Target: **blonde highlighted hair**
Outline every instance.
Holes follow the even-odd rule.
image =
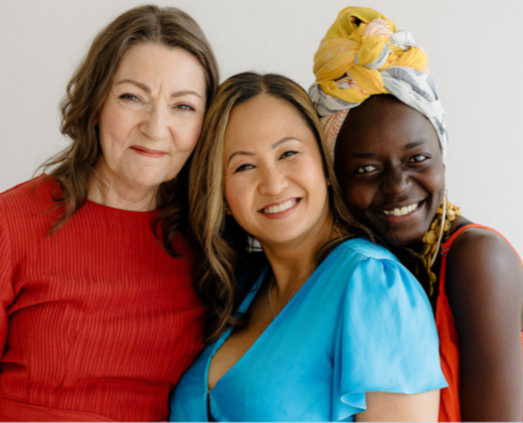
[[[326,177],[333,182],[329,188],[329,199],[331,209],[338,220],[338,227],[343,227],[351,236],[364,234],[368,235],[367,229],[355,221],[343,202],[341,190],[335,176],[333,165],[327,152],[327,147],[315,109],[307,94],[298,84],[283,76],[272,74],[260,75],[249,71],[230,78],[219,87],[216,97],[206,116],[200,141],[195,151],[189,179],[189,212],[192,230],[205,255],[198,266],[195,284],[197,291],[209,311],[209,320],[206,336],[206,342],[212,342],[231,325],[240,325],[242,320],[235,313],[244,294],[238,287],[238,277],[247,263],[252,250],[252,240],[247,232],[237,224],[233,217],[226,215],[224,207],[224,181],[223,154],[226,131],[232,110],[237,106],[260,95],[267,95],[287,102],[296,109],[317,140],[322,157]],[[330,242],[324,246],[317,257],[320,262],[335,245],[348,237]]]

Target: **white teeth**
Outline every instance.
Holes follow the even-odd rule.
[[[410,213],[415,210],[418,206],[419,203],[415,203],[409,206],[405,206],[401,208],[396,208],[392,210],[382,210],[383,213],[388,216],[402,216]]]
[[[263,209],[263,213],[269,214],[278,213],[282,212],[292,207],[296,204],[298,200],[297,199],[293,199],[279,205],[275,206],[271,206],[265,209]]]

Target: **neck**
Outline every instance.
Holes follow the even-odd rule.
[[[284,244],[273,244],[261,242],[264,251],[268,259],[275,277],[275,284],[279,293],[284,294],[288,294],[295,290],[298,285],[302,285],[306,280],[314,271],[317,254],[320,250],[330,239],[338,236],[337,232],[333,231],[334,219],[332,213],[327,209],[322,223],[302,237]]]
[[[90,181],[87,198],[93,202],[114,208],[132,211],[151,211],[156,209],[156,196],[158,187],[146,187],[138,186],[123,180],[109,170],[104,161],[100,160],[96,168],[94,178]]]

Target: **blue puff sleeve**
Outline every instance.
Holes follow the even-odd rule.
[[[381,392],[415,394],[447,387],[440,365],[438,337],[431,308],[428,299],[418,281],[399,263],[393,259],[368,257],[357,264],[347,286],[341,315],[336,333],[334,357],[333,420],[340,421],[346,420],[355,414],[366,410],[365,392]]]

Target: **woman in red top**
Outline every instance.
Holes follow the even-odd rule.
[[[168,419],[168,394],[202,348],[205,310],[192,287],[193,254],[182,237],[187,215],[186,163],[199,137],[205,111],[217,88],[218,73],[214,55],[201,29],[191,17],[176,9],[145,6],[127,11],[100,32],[70,82],[62,108],[62,132],[71,138],[71,145],[44,165],[46,174],[0,194],[0,347],[3,352],[0,363],[0,420],[43,421],[147,421]]]
[[[445,114],[427,64],[427,57],[408,31],[397,31],[393,22],[371,9],[348,7],[340,12],[337,20],[328,32],[315,57],[316,82],[310,92],[323,122],[335,159],[335,168],[349,206],[355,217],[366,224],[415,273],[426,288],[435,309],[443,371],[450,387],[441,390],[440,421],[521,421],[523,410],[523,369],[522,350],[523,308],[523,267],[518,255],[500,234],[491,229],[470,223],[446,197],[444,156],[447,144]]]

